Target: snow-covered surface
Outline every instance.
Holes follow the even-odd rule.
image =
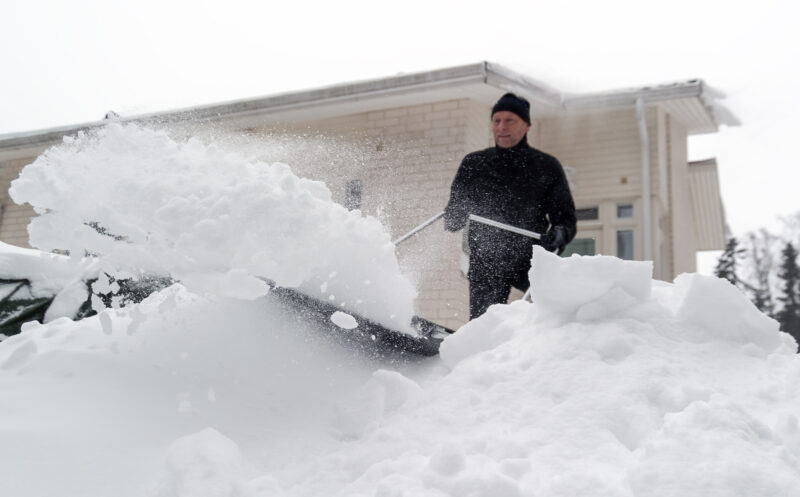
[[[357,356],[260,301],[199,297],[176,285],[131,308],[108,311],[76,323],[62,318],[46,325],[29,324],[22,334],[0,343],[0,455],[4,489],[12,495],[222,496],[431,495],[511,496],[540,495],[677,496],[800,495],[800,366],[794,341],[723,280],[701,275],[683,275],[674,285],[651,281],[645,264],[602,257],[559,258],[540,250],[534,252],[533,295],[547,295],[542,302],[495,306],[444,341],[440,356],[409,364],[378,364]],[[604,293],[577,292],[571,275],[580,275],[585,287],[608,287]]]
[[[800,365],[794,340],[722,279],[692,274],[679,277],[673,285],[651,280],[650,264],[605,257],[560,257],[534,249],[531,277],[533,301],[496,306],[443,341],[440,356],[407,363],[381,363],[362,357],[261,299],[249,300],[173,286],[135,306],[108,310],[77,323],[61,318],[44,325],[28,324],[22,334],[0,342],[0,478],[3,496],[265,497],[270,496],[577,496],[800,496]],[[361,274],[376,276],[387,270],[382,259],[362,262]],[[327,251],[348,237],[327,239]],[[346,280],[350,268],[342,264],[337,275]],[[346,310],[334,319],[347,325]],[[301,206],[316,213],[315,201]]]

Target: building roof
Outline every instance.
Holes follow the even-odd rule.
[[[581,94],[564,94],[538,81],[490,62],[471,64],[422,72],[340,84],[320,88],[245,99],[149,114],[123,117],[122,121],[193,122],[231,119],[245,126],[249,120],[258,124],[302,121],[457,98],[468,98],[491,105],[504,92],[511,91],[530,99],[532,115],[538,118],[558,116],[565,113],[588,112],[615,107],[634,107],[639,98],[646,104],[662,106],[684,124],[690,134],[716,131],[720,125],[739,125],[738,121],[719,101],[723,95],[712,89],[700,79],[628,89]],[[0,135],[0,149],[27,148],[59,140],[66,134],[101,125],[106,121],[101,121],[28,132]]]

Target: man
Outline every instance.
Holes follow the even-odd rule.
[[[480,316],[493,303],[506,303],[511,286],[525,291],[529,285],[528,276],[533,245],[538,242],[547,250],[560,254],[575,235],[576,229],[575,207],[563,169],[557,159],[528,145],[527,133],[531,126],[529,101],[508,92],[498,100],[491,112],[492,125],[495,147],[471,153],[464,158],[452,183],[450,198],[444,214],[445,228],[449,231],[456,231],[466,226],[470,213],[510,225],[543,234],[541,241],[474,221],[469,223],[468,238],[470,261],[468,276],[470,287],[470,320]]]

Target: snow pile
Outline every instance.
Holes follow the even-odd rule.
[[[316,482],[308,496],[326,487],[341,489],[337,495],[369,495],[401,488],[414,495],[683,496],[800,495],[800,361],[795,353],[798,345],[724,280],[696,275],[683,275],[672,285],[650,281],[649,264],[602,257],[562,259],[535,248],[532,275],[534,305],[521,302],[491,308],[487,314],[463,327],[443,344],[440,357],[448,372],[395,409],[385,409],[353,445],[322,463],[361,468],[357,478],[346,479],[318,470],[311,471]]]
[[[270,307],[268,302],[221,298],[205,299],[174,285],[137,305],[102,311],[99,315],[76,322],[63,318],[44,325],[28,323],[21,334],[0,341],[0,475],[3,479],[3,496],[59,496],[230,495],[191,492],[203,484],[213,489],[240,475],[232,473],[235,461],[225,464],[238,450],[247,455],[246,463],[281,468],[329,447],[325,419],[341,393],[355,390],[370,375],[369,363],[326,340],[315,330],[306,329],[295,317]],[[236,439],[236,443],[214,443],[214,430]],[[197,433],[197,442],[182,444],[178,440]]]
[[[794,341],[723,279],[685,274],[673,284],[651,281],[649,264],[606,257],[560,257],[535,249],[532,276],[534,302],[495,306],[444,341],[440,356],[411,364],[372,364],[354,356],[275,310],[240,299],[206,301],[176,285],[131,308],[104,311],[100,316],[74,323],[63,319],[44,325],[29,325],[24,333],[0,343],[0,476],[9,495],[213,497],[426,495],[430,496],[679,496],[800,495],[800,365]]]
[[[195,293],[255,299],[268,291],[264,276],[282,286],[293,287],[394,328],[406,328],[413,313],[414,286],[400,273],[388,232],[375,220],[332,203],[330,191],[321,183],[299,178],[284,164],[247,161],[235,153],[191,139],[178,143],[163,132],[128,124],[111,123],[101,129],[81,135],[51,149],[25,168],[9,192],[17,203],[29,202],[39,215],[29,226],[30,244],[45,251],[68,250],[72,255],[98,254],[104,271],[114,276],[171,275]]]

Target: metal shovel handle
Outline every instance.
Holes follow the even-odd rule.
[[[520,228],[483,217],[474,214],[470,214],[469,217],[470,220],[478,222],[519,234],[538,240],[541,240],[542,235],[538,233]]]
[[[428,226],[432,224],[444,215],[444,210],[424,222],[407,233],[394,241],[393,244],[397,245],[408,239],[416,234]]]
[[[480,216],[474,214],[470,214],[468,219],[519,234],[538,240],[540,240],[542,235],[538,233],[513,226]],[[398,245],[432,224],[444,215],[444,210],[432,217],[402,236],[393,241],[393,245]]]

